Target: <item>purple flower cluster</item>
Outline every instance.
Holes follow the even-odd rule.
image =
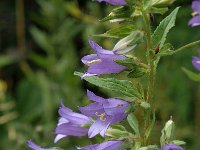
[[[192,8],[194,12],[194,17],[190,20],[188,24],[192,26],[192,27],[200,25],[200,0],[196,0],[192,2]]]
[[[79,107],[80,113],[73,112],[72,110],[66,107],[62,104],[61,105],[58,112],[59,112],[60,117],[56,128],[55,131],[56,136],[54,141],[55,143],[59,141],[61,139],[67,136],[83,136],[87,134],[90,139],[98,134],[100,134],[103,138],[109,126],[112,124],[122,120],[126,118],[127,114],[125,114],[125,110],[128,106],[128,103],[120,99],[112,98],[105,99],[96,95],[92,92],[88,90],[87,93],[88,99],[89,99],[94,102],[92,103],[87,106],[83,107]],[[122,143],[122,141],[109,141],[101,144],[97,144],[84,147],[80,148],[80,147],[77,149],[86,150],[94,149],[97,150],[117,150],[120,146]],[[31,141],[27,141],[27,145],[34,150],[55,150],[55,148],[45,149],[41,148]],[[90,126],[87,129],[86,126]]]

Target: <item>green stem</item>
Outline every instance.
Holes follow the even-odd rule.
[[[143,17],[145,25],[146,34],[147,50],[147,58],[148,64],[150,68],[150,70],[148,80],[148,86],[147,97],[146,101],[151,104],[153,99],[154,91],[155,72],[156,68],[154,61],[154,56],[155,54],[151,52],[152,48],[152,44],[151,31],[151,26],[150,21],[149,14],[147,14],[144,10],[143,13]],[[148,130],[151,125],[151,110],[146,110],[144,113],[145,120],[144,127],[145,132],[144,139],[144,145],[148,145],[149,141],[148,139],[150,134],[151,130]],[[146,133],[149,132],[148,134]]]
[[[186,49],[188,49],[195,46],[200,46],[200,40],[193,42],[179,48],[172,53],[173,54],[174,54],[178,52],[180,52]]]

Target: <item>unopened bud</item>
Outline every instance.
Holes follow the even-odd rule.
[[[175,125],[173,121],[172,120],[171,118],[165,125],[165,126],[162,131],[162,134],[160,139],[161,145],[163,145],[170,142],[172,139],[174,135]]]
[[[157,1],[154,5],[154,6],[161,7],[168,6],[172,4],[172,3],[176,1],[174,0],[161,0]]]

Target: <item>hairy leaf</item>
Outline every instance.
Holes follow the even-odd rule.
[[[139,127],[138,121],[134,114],[129,114],[127,118],[129,124],[132,128],[137,136],[140,136]]]
[[[163,20],[161,22],[157,28],[152,36],[153,43],[153,47],[155,48],[159,45],[161,49],[166,40],[167,35],[169,31],[175,24],[176,17],[179,9],[179,7],[177,7],[174,11]]]
[[[120,80],[113,78],[101,78],[97,76],[92,76],[88,77],[84,77],[83,79],[87,81],[92,84],[96,85],[96,86],[108,89],[121,94],[130,98],[142,99],[141,98],[141,92],[140,94],[138,90],[132,83],[132,82],[125,80]],[[83,74],[84,73],[76,72],[74,74],[81,77]]]

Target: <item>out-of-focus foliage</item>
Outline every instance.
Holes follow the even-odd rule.
[[[0,149],[5,150],[26,150],[25,141],[31,138],[42,145],[46,146],[53,141],[53,131],[57,121],[57,109],[62,99],[67,107],[75,108],[82,103],[83,97],[83,89],[78,77],[73,76],[74,70],[81,70],[80,58],[90,51],[87,42],[87,38],[92,34],[100,34],[104,33],[105,29],[117,28],[119,24],[114,24],[115,28],[106,22],[103,28],[98,22],[98,18],[104,18],[111,6],[94,2],[90,0],[44,0],[24,1],[25,5],[26,35],[26,50],[23,55],[20,55],[17,43],[15,28],[15,7],[17,2],[2,0],[0,3],[0,75],[1,80],[0,85]],[[182,139],[187,142],[188,149],[198,150],[199,146],[200,130],[200,113],[198,107],[200,104],[199,89],[199,85],[188,79],[181,69],[182,66],[194,71],[196,70],[192,68],[191,59],[192,55],[196,55],[197,51],[192,49],[180,53],[172,57],[166,57],[161,59],[161,64],[158,69],[156,95],[156,104],[159,110],[157,114],[158,121],[157,126],[154,130],[155,139],[161,135],[160,130],[163,126],[165,121],[172,115],[173,119],[177,126],[176,130],[178,139]],[[189,27],[187,23],[191,16],[190,0],[180,0],[174,3],[173,7],[181,5],[180,11],[177,17],[176,25],[169,34],[169,39],[175,48],[198,39],[200,34],[200,27],[193,28]],[[65,138],[57,144],[70,150],[75,149],[74,145],[79,144],[86,145],[92,141],[79,140],[72,138]],[[109,49],[113,46],[112,41],[102,38],[95,38],[103,43],[104,47]],[[152,16],[153,28],[156,27],[161,19],[161,15]]]

